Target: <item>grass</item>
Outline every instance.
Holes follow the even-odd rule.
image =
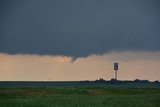
[[[0,88],[0,107],[159,107],[160,103],[160,89],[152,88],[117,88],[97,87],[6,87],[4,88]]]

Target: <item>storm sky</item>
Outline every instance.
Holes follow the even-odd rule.
[[[104,56],[109,57],[114,55],[110,55],[116,53],[116,58],[112,56],[112,61],[124,61],[119,57],[123,56],[126,62],[132,62],[139,60],[142,56],[142,59],[145,63],[142,64],[145,65],[146,61],[155,61],[158,66],[160,63],[159,55],[160,47],[160,0],[0,0],[0,59],[4,59],[1,63],[5,61],[6,67],[10,67],[10,63],[6,58],[12,61],[12,58],[15,54],[17,59],[19,58],[23,60],[22,56],[30,59],[29,63],[34,64],[28,55],[31,57],[35,56],[43,59],[45,56],[52,57],[57,57],[63,59],[68,58],[71,62],[71,68],[76,68],[72,64],[72,60],[84,58],[89,58],[93,55],[97,55],[97,57],[105,59]],[[8,72],[11,70],[0,68],[2,76],[4,72]],[[18,73],[20,70],[17,70],[20,65],[14,65]],[[80,68],[77,65],[77,69],[71,70],[69,71],[75,71]],[[156,67],[155,76],[159,72]],[[88,71],[93,65],[88,65]],[[26,67],[25,65],[21,72],[23,72]],[[109,68],[105,68],[101,71],[107,70]],[[12,65],[16,63],[13,60]],[[97,77],[92,77],[89,79],[93,79]],[[155,79],[160,79],[160,77],[156,77]],[[63,68],[64,66],[56,65]],[[83,75],[78,78],[82,79]],[[156,57],[152,57],[154,53]],[[154,80],[154,76],[150,79]],[[96,60],[97,63],[100,60]],[[56,71],[53,68],[52,71]],[[12,80],[16,80],[16,76],[15,78]],[[18,79],[19,80],[24,79],[22,78]],[[152,54],[151,56],[147,54]],[[69,78],[65,80],[70,80]],[[147,79],[147,76],[144,77]],[[135,67],[135,71],[137,70]]]
[[[76,57],[80,57],[87,56],[91,54],[99,54],[112,51],[137,50],[156,51],[160,51],[160,5],[160,1],[156,0],[102,0],[100,1],[94,0],[32,0],[1,0],[0,7],[0,48],[0,52],[17,54],[15,53],[31,54],[35,54],[64,55]]]

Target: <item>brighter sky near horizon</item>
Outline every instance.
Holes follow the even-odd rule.
[[[101,78],[105,78],[103,79],[109,80],[114,77],[113,63],[115,62],[119,62],[118,79],[123,80],[145,79],[153,81],[156,80],[160,80],[160,74],[159,70],[160,60],[160,52],[154,52],[156,53],[148,52],[112,52],[112,53],[100,55],[91,55],[87,57],[83,58],[80,58],[76,59],[73,63],[70,57],[62,56],[51,56],[45,55],[47,56],[31,55],[19,55],[21,54],[16,55],[0,54],[0,80],[3,81],[48,81],[49,79],[53,81],[64,81],[85,80],[95,80]]]

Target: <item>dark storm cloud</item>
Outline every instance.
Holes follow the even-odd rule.
[[[18,54],[16,53],[33,54],[38,54],[42,55],[46,54],[55,55],[66,55],[76,57],[81,57],[86,56],[92,54],[101,54],[106,52],[115,51],[135,50],[156,51],[160,51],[160,6],[159,8],[160,2],[157,0],[93,0],[1,0],[0,3],[0,52],[5,53]]]

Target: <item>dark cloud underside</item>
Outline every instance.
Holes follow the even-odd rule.
[[[0,3],[0,52],[14,54],[19,53],[34,54],[38,54],[42,55],[46,54],[55,55],[66,55],[76,57],[81,57],[86,56],[92,54],[99,54],[112,51],[136,50],[155,51],[160,51],[160,2],[157,0],[94,0],[1,0]]]

